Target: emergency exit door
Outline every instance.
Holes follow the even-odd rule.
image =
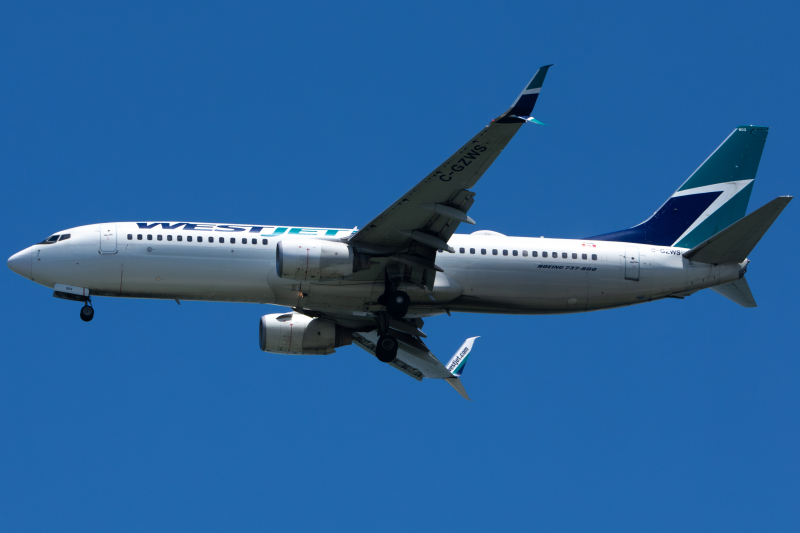
[[[100,224],[100,254],[113,254],[117,253],[117,246],[116,225],[112,224]]]
[[[625,279],[630,280],[639,281],[640,275],[640,264],[639,251],[638,247],[626,247],[624,260],[625,262]]]

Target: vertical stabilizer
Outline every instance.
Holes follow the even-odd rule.
[[[746,125],[737,127],[709,157],[702,163],[673,195],[647,221],[628,229],[591,237],[591,239],[676,247],[691,248],[704,241],[743,217],[746,211],[769,128]]]

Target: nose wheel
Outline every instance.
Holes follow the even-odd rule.
[[[94,309],[89,305],[88,301],[83,307],[80,312],[80,317],[84,322],[88,322],[92,320],[94,315]]]

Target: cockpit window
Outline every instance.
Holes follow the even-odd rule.
[[[37,244],[53,244],[53,243],[57,242],[60,236],[61,235],[57,234],[49,237]]]
[[[72,236],[69,234],[62,234],[60,238],[60,241],[63,241],[68,239]]]

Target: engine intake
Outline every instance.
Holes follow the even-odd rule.
[[[327,355],[335,352],[335,348],[352,344],[352,333],[330,321],[318,318],[312,318],[299,313],[292,313],[282,314],[278,313],[262,316],[260,320],[259,333],[260,349],[265,352],[296,355]]]
[[[276,249],[277,275],[282,278],[300,281],[314,281],[343,279],[370,266],[369,256],[355,252],[351,246],[343,243],[320,240],[285,239],[278,242]]]

